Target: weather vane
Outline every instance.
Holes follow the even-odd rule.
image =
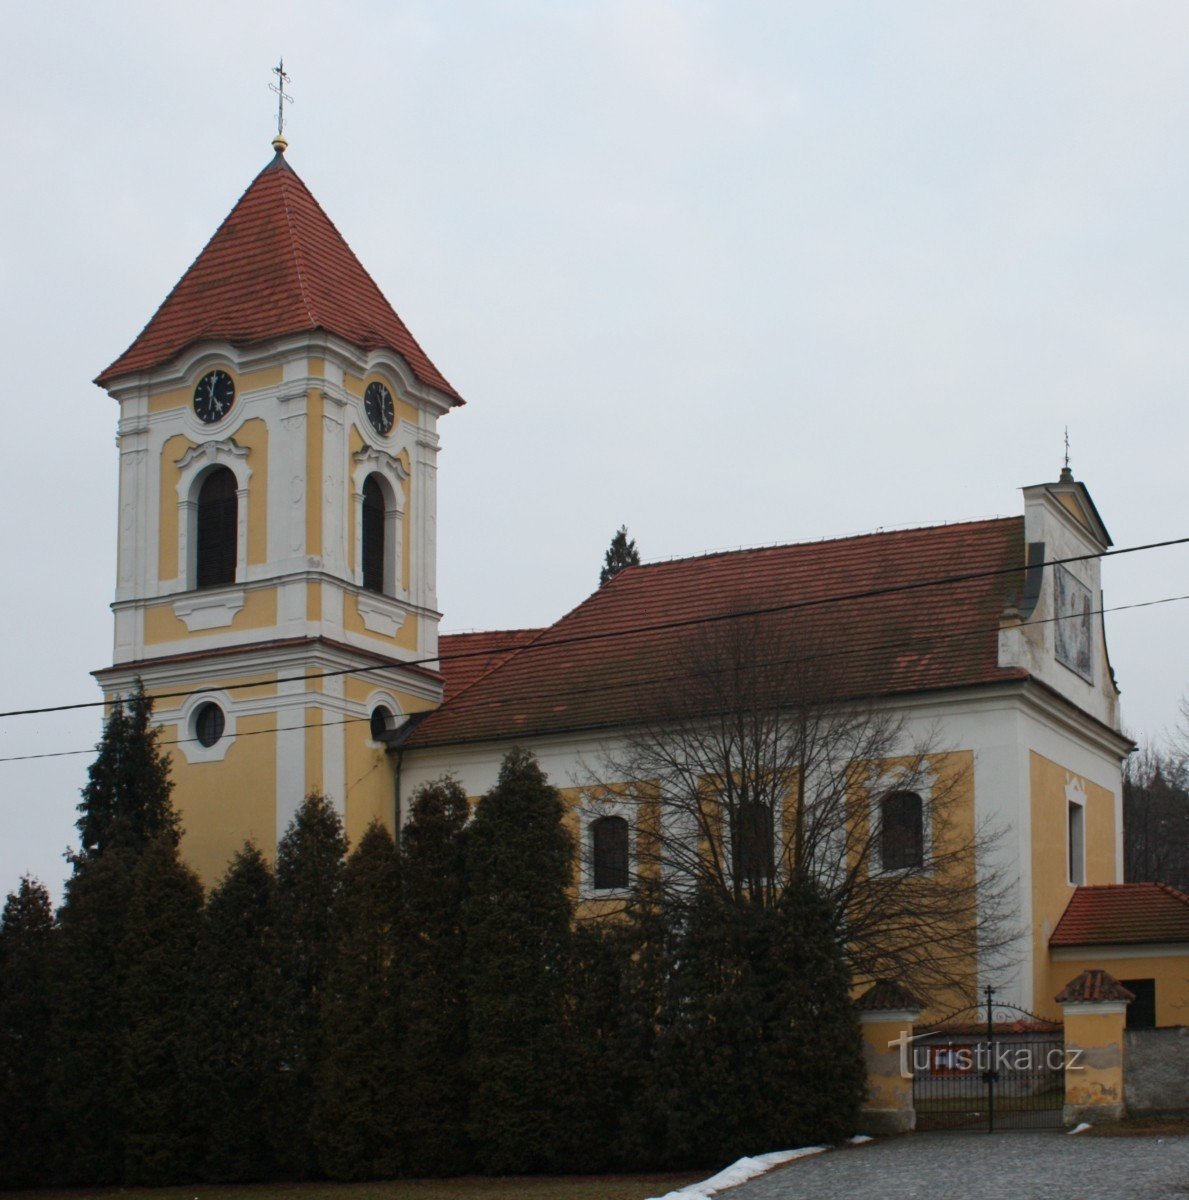
[[[282,57],[272,71],[277,77],[277,83],[269,85],[270,89],[278,95],[277,126],[277,139],[284,139],[284,106],[285,102],[294,103],[293,98],[284,90],[286,85],[291,81],[290,77],[284,70]]]
[[[1064,468],[1069,471],[1070,465],[1070,449],[1069,428],[1066,424],[1064,434]]]

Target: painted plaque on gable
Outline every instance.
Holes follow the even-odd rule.
[[[1063,566],[1057,565],[1055,569],[1056,609],[1056,627],[1055,652],[1057,660],[1089,682],[1093,682],[1091,622],[1092,598],[1090,589]]]

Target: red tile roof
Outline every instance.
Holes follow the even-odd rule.
[[[710,555],[627,568],[567,615],[466,688],[447,686],[451,697],[411,736],[409,746],[425,746],[620,726],[657,714],[690,680],[690,651],[710,628],[724,628],[724,616],[744,610],[777,610],[759,618],[766,645],[799,648],[787,656],[791,671],[810,659],[833,695],[858,697],[977,685],[1027,677],[1026,671],[998,667],[998,632],[1006,595],[1020,585],[1014,569],[1024,567],[1023,518],[1016,517]],[[955,574],[1014,571],[941,586],[914,586]],[[841,600],[837,597],[873,591],[884,594]]]
[[[441,670],[444,679],[445,699],[449,700],[494,668],[503,664],[509,652],[524,645],[544,630],[538,629],[508,630],[442,634],[439,639],[439,651]]]
[[[365,351],[387,348],[401,355],[419,381],[443,392],[457,404],[463,401],[425,354],[301,179],[279,153],[258,175],[131,346],[94,381],[104,387],[121,376],[167,363],[195,342],[213,340],[242,346],[289,334],[326,330]]]
[[[1158,883],[1128,883],[1078,887],[1050,938],[1050,947],[1173,942],[1189,942],[1189,897],[1169,885]]]
[[[911,991],[894,981],[880,980],[875,983],[855,1001],[856,1010],[869,1012],[919,1010],[924,1007],[922,1003]]]
[[[1100,969],[1085,970],[1075,979],[1069,982],[1054,999],[1059,1004],[1131,1001],[1135,1000],[1135,995],[1104,970]]]

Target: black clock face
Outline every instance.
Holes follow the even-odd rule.
[[[368,421],[378,434],[387,435],[392,429],[394,422],[394,406],[390,392],[382,383],[372,382],[366,387],[364,399],[365,411]]]
[[[194,410],[201,421],[208,424],[216,422],[223,418],[231,408],[235,395],[234,382],[228,374],[221,370],[215,370],[206,374],[196,386],[193,399]]]

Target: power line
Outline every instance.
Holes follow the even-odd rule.
[[[839,658],[882,650],[913,650],[915,645],[897,641],[849,646],[776,660],[767,665],[786,665]],[[607,684],[568,689],[567,696],[581,696],[683,681],[698,677],[697,673],[683,672],[645,678],[636,677]],[[1151,600],[1101,608],[1089,612],[1042,618],[1027,624],[1034,626],[1065,620],[1083,619],[1085,615],[1097,615],[1153,607],[1189,599],[1189,593]],[[325,728],[371,720],[369,715],[334,721],[314,722],[296,726],[275,727],[236,734],[236,738],[283,732]],[[94,754],[97,748],[93,746],[85,749],[0,757],[0,764],[6,763]],[[943,641],[970,636],[967,630],[920,638],[921,643],[931,646]],[[198,738],[180,738],[159,741],[157,745],[168,746],[194,743]]]
[[[282,727],[278,726],[266,729],[237,732],[236,739],[273,733],[328,728],[353,723],[369,722],[371,717],[350,717],[342,720],[309,723],[301,725]],[[86,749],[0,757],[0,763],[4,763],[74,756],[97,753],[98,747],[91,747]],[[170,746],[195,743],[200,740],[196,737],[162,740],[157,741],[157,746]]]
[[[844,603],[1010,575],[1017,575],[1049,567],[1170,547],[1189,543],[1189,536],[1168,540],[1047,560],[1041,562],[958,574],[789,602],[782,604],[740,609],[596,632],[536,639],[522,645],[479,650],[294,675],[265,681],[269,685],[317,680],[351,674],[360,674],[476,657],[490,658],[500,654],[526,653],[534,650],[711,624],[748,617],[772,615],[838,603]],[[110,702],[105,699],[23,709],[0,711],[0,719],[5,718],[104,707]],[[189,689],[183,691],[156,693],[153,700],[182,699],[215,691],[233,691],[261,686],[261,680],[242,683]]]

